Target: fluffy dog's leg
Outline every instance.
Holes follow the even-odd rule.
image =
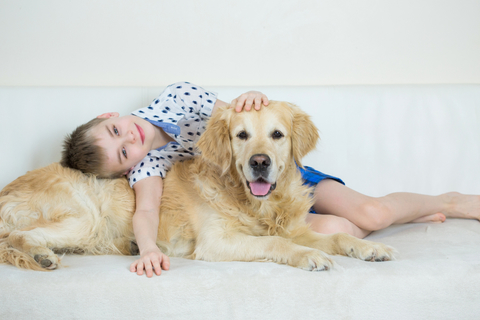
[[[14,249],[33,258],[39,268],[44,268],[49,270],[57,268],[60,260],[56,254],[51,249],[47,248],[47,242],[43,234],[43,230],[38,230],[46,228],[36,228],[29,231],[20,231],[18,230],[12,231],[6,239],[9,246]],[[35,270],[39,270],[36,267]]]
[[[285,264],[310,271],[321,271],[330,269],[333,265],[333,261],[322,251],[298,245],[287,239],[277,236],[263,236],[259,237],[238,233],[231,233],[218,237],[214,237],[210,234],[208,241],[202,241],[202,238],[197,239],[197,245],[194,253],[195,259],[210,261],[272,261],[281,264]]]
[[[51,249],[74,249],[78,247],[83,248],[87,248],[88,235],[92,232],[86,228],[82,228],[82,224],[78,224],[78,219],[67,219],[56,223],[50,223],[40,227],[33,228],[29,230],[13,230],[6,239],[10,246],[22,252],[27,254],[31,257],[42,267],[50,270],[58,267],[60,260],[56,254]]]
[[[394,249],[391,247],[383,244],[365,240],[362,240],[345,233],[340,233],[328,235],[319,234],[309,230],[293,239],[294,242],[300,245],[318,249],[332,255],[342,255],[367,261],[388,261],[394,259]]]
[[[46,271],[46,269],[42,268],[31,256],[14,248],[10,246],[6,238],[2,238],[0,241],[0,263],[8,263],[20,268],[41,271]],[[8,234],[5,235],[8,236]]]

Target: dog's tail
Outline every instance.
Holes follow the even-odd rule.
[[[27,254],[16,249],[9,245],[7,239],[9,233],[0,234],[0,264],[10,264],[19,268],[34,270],[39,271],[50,271],[41,267],[32,257]]]

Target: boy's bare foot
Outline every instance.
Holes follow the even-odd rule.
[[[450,192],[439,196],[442,198],[445,205],[445,211],[442,211],[446,217],[451,218],[456,218],[475,219],[480,220],[480,195],[466,195],[456,192]]]
[[[433,214],[421,217],[410,222],[415,223],[423,223],[427,222],[442,223],[446,220],[446,216],[442,213],[437,213]]]

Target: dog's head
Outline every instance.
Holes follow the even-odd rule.
[[[318,131],[308,115],[293,104],[283,102],[271,101],[268,107],[262,106],[261,111],[245,111],[238,113],[231,108],[222,108],[217,111],[208,122],[206,131],[200,139],[197,145],[201,152],[204,159],[221,168],[222,175],[234,168],[244,183],[246,189],[255,197],[259,199],[266,199],[271,192],[276,188],[277,183],[287,168],[291,168],[295,161],[300,167],[302,157],[315,148],[318,138]]]

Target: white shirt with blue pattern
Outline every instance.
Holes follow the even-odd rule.
[[[159,176],[163,178],[174,162],[191,158],[197,154],[195,146],[200,136],[205,130],[206,121],[210,118],[214,105],[217,99],[217,93],[207,91],[200,87],[186,82],[179,82],[169,86],[147,107],[136,110],[132,114],[148,121],[154,125],[161,128],[171,137],[175,140],[157,149],[151,150],[143,160],[134,167],[127,175],[128,180],[131,187],[140,180],[150,176]]]

